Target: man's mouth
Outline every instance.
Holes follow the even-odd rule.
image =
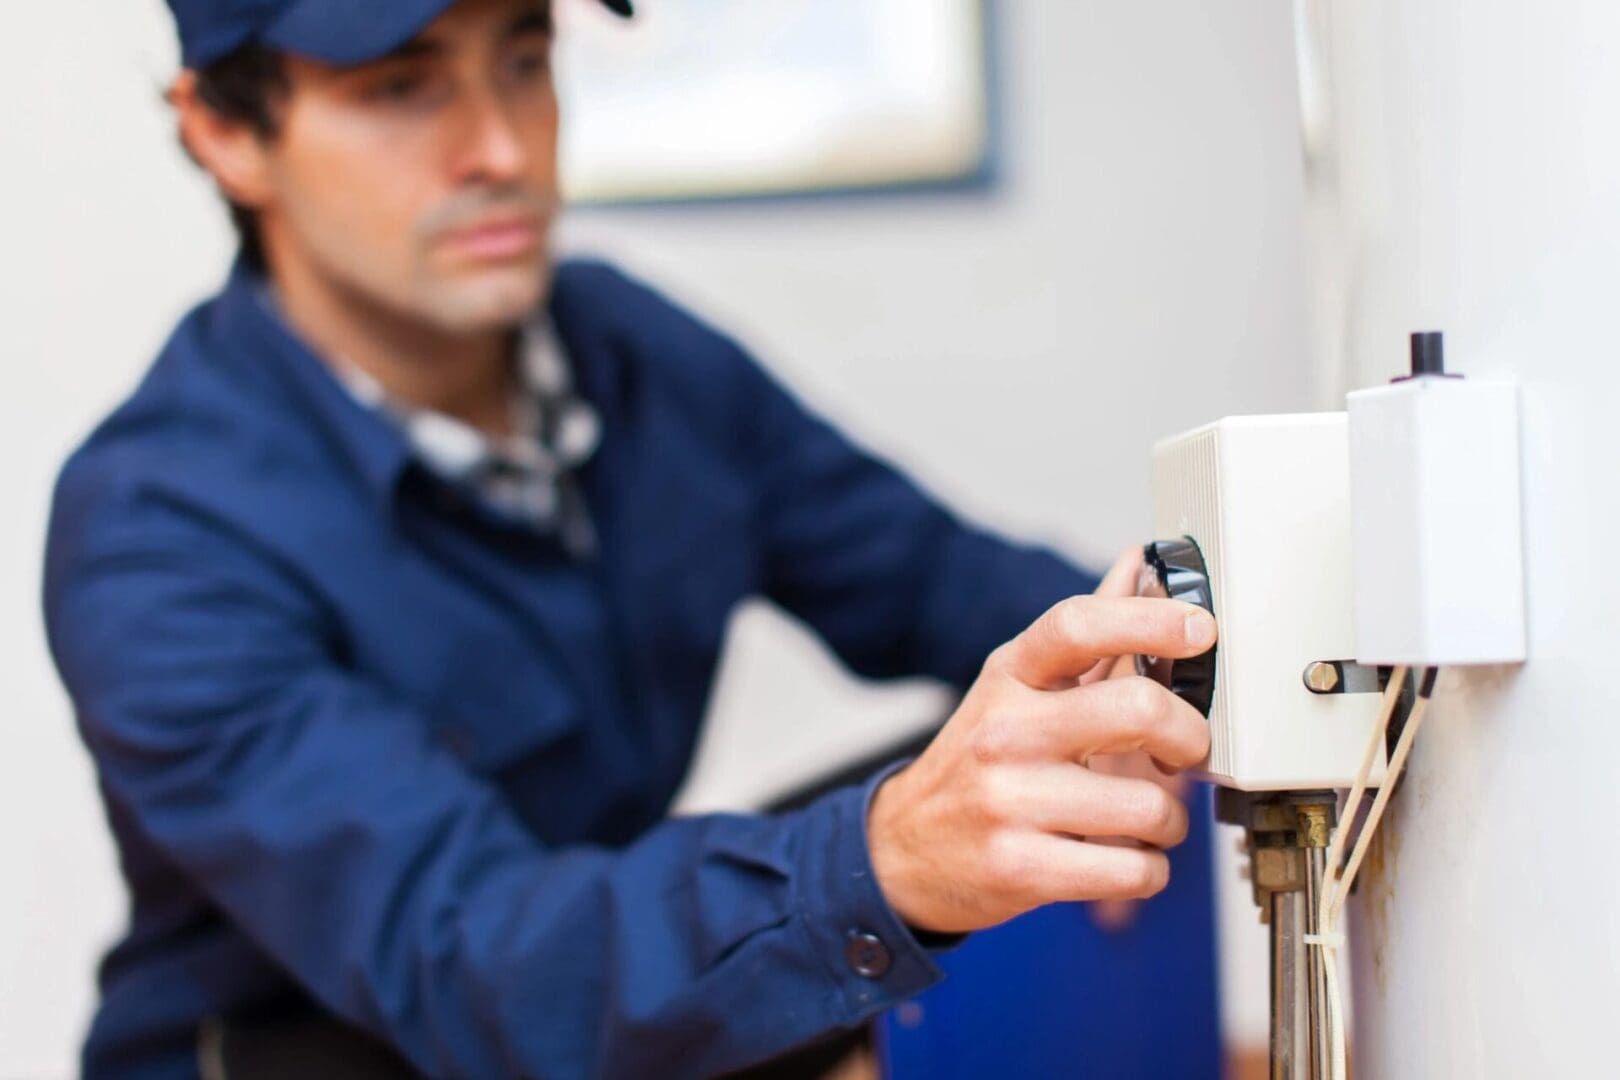
[[[529,214],[492,217],[484,221],[444,231],[438,241],[439,246],[453,256],[467,261],[503,261],[530,256],[538,250],[544,237],[543,221],[538,217]]]

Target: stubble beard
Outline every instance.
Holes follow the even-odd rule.
[[[447,274],[428,265],[418,277],[408,306],[414,315],[441,332],[454,335],[468,334],[513,327],[529,319],[542,303],[548,291],[551,277],[549,253],[543,248],[531,261],[516,265],[464,270],[459,273]]]

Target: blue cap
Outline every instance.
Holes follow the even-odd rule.
[[[414,37],[457,0],[167,0],[176,20],[184,67],[201,68],[251,41],[339,66],[357,65],[389,53]],[[605,6],[623,17],[631,14],[631,0],[600,0]]]

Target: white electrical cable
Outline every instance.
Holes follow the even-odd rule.
[[[1387,767],[1385,779],[1360,831],[1338,888],[1334,893],[1333,905],[1329,913],[1336,923],[1361,864],[1369,848],[1387,804],[1393,794],[1427,710],[1438,668],[1428,668],[1418,686],[1412,710],[1401,733]]]
[[[1345,940],[1339,925],[1342,910],[1407,759],[1426,711],[1438,668],[1428,668],[1420,680],[1412,709],[1386,767],[1384,780],[1359,832],[1342,876],[1338,868],[1351,821],[1343,820],[1330,841],[1318,915],[1318,934],[1306,935],[1305,942],[1321,949],[1328,990],[1328,1009],[1333,1051],[1333,1080],[1347,1080],[1347,1035],[1336,953]],[[1353,815],[1369,784],[1372,765],[1387,736],[1388,727],[1409,669],[1404,666],[1395,669],[1387,686],[1379,715],[1345,805],[1345,814]]]
[[[1344,1042],[1344,1012],[1337,966],[1337,950],[1342,942],[1342,936],[1332,919],[1333,903],[1350,822],[1346,819],[1334,830],[1326,856],[1324,880],[1318,903],[1317,934],[1305,936],[1306,944],[1320,947],[1328,993],[1328,1021],[1334,1048],[1334,1080],[1344,1080],[1344,1067],[1337,1064],[1341,1057],[1339,1049]],[[1386,738],[1388,727],[1409,670],[1403,665],[1395,669],[1386,687],[1377,720],[1373,727],[1345,804],[1345,815],[1354,815],[1369,784],[1373,765]]]
[[[1345,813],[1353,816],[1365,794],[1378,753],[1384,744],[1390,722],[1409,671],[1408,667],[1402,666],[1394,669],[1384,692],[1377,721],[1371,732],[1345,804]],[[1322,900],[1330,898],[1337,881],[1351,822],[1345,820],[1333,833],[1326,857],[1326,871]]]

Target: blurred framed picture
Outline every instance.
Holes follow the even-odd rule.
[[[738,198],[857,190],[985,185],[991,178],[993,146],[988,0],[642,0],[628,25],[606,13],[592,0],[559,0],[558,86],[565,105],[561,146],[564,189],[576,204]]]

